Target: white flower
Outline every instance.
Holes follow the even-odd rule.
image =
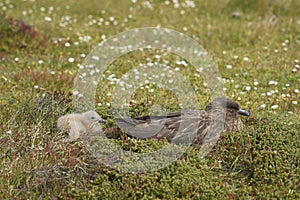
[[[256,80],[254,83],[254,85],[258,85],[259,84]]]
[[[277,85],[278,83],[278,82],[271,80],[269,83],[269,85]]]
[[[280,106],[276,105],[271,106],[272,109],[276,109]]]
[[[248,85],[246,88],[247,91],[250,91],[251,89],[250,85],[249,87]]]
[[[299,103],[296,101],[292,101],[292,104],[297,105]]]
[[[72,63],[76,60],[75,59],[71,57],[67,60],[71,63]]]
[[[45,19],[45,21],[51,22],[52,20],[52,18],[47,16],[43,19]]]
[[[295,89],[294,91],[295,93],[299,93],[299,89]]]
[[[228,69],[232,69],[232,65],[226,65],[227,70]]]
[[[248,57],[244,57],[243,59],[244,61],[248,61],[250,59]]]
[[[259,107],[264,108],[266,107],[266,104],[263,104]]]

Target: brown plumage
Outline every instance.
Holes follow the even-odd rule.
[[[205,110],[181,110],[174,112],[167,113],[163,115],[155,116],[145,116],[133,118],[117,118],[116,122],[119,127],[128,134],[135,137],[144,139],[147,138],[154,138],[159,139],[166,138],[170,143],[191,144],[189,143],[201,144],[205,141],[210,141],[218,138],[223,133],[238,130],[241,128],[241,123],[238,118],[238,114],[246,116],[250,115],[248,111],[241,109],[237,103],[230,99],[224,98],[216,98],[206,106]]]

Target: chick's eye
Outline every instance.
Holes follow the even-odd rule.
[[[95,117],[91,117],[91,119],[95,119]]]

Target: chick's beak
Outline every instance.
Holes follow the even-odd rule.
[[[238,112],[238,114],[245,116],[250,116],[250,114],[247,110],[241,109],[239,109]]]
[[[105,123],[106,121],[104,119],[100,118],[99,120],[98,118],[98,123]]]

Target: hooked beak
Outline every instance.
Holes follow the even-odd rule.
[[[239,109],[238,112],[238,114],[245,116],[250,116],[250,114],[247,110],[241,109]]]
[[[98,123],[105,123],[106,121],[104,119],[100,118],[99,120],[98,118]]]

